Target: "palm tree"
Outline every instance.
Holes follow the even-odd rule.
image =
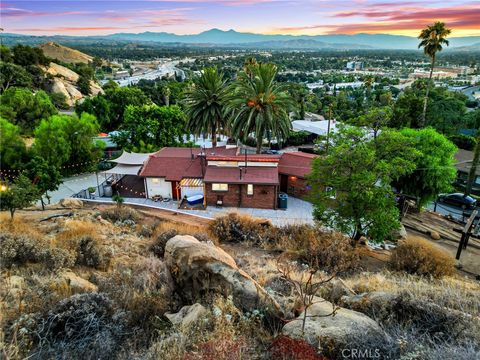
[[[211,134],[213,147],[217,147],[217,132],[225,125],[224,116],[226,89],[226,82],[222,74],[215,68],[205,68],[200,76],[196,77],[193,81],[193,85],[186,93],[185,101],[188,120],[187,126],[193,134],[198,135],[209,133]]]
[[[260,153],[263,140],[265,134],[270,132],[279,139],[288,136],[291,126],[291,122],[289,116],[290,109],[293,108],[294,102],[292,98],[288,95],[286,85],[275,83],[275,77],[277,73],[277,68],[274,64],[264,63],[259,64],[251,65],[247,67],[248,71],[242,71],[239,75],[237,80],[231,87],[231,94],[228,102],[227,109],[230,115],[230,122],[232,133],[238,138],[245,140],[250,133],[254,132],[256,137],[257,144],[256,151]]]
[[[449,41],[445,38],[451,33],[451,29],[445,28],[445,23],[436,21],[433,25],[430,25],[423,29],[418,37],[421,41],[417,48],[423,48],[425,54],[431,58],[431,65],[429,78],[429,82],[427,85],[426,93],[424,101],[423,110],[420,126],[423,127],[425,124],[426,112],[428,99],[436,56],[436,53],[442,51],[444,45],[449,46]]]

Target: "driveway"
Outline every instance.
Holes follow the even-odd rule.
[[[193,215],[206,219],[210,219],[227,214],[231,212],[236,212],[270,220],[274,225],[301,224],[313,224],[313,207],[311,203],[300,199],[289,197],[288,202],[288,209],[284,210],[257,209],[253,208],[244,208],[228,207],[218,208],[210,206],[205,210],[194,210],[178,209],[178,202],[174,201],[164,202],[155,202],[150,199],[140,198],[124,198],[124,204],[131,205],[139,205],[148,208],[168,210],[176,213]],[[98,198],[94,200],[83,200],[91,202],[112,203],[111,198]]]
[[[89,187],[97,185],[97,178],[95,173],[87,173],[69,177],[64,179],[63,182],[56,191],[49,193],[51,197],[51,203],[56,203],[62,199],[73,195]],[[105,179],[99,175],[98,181],[101,182]]]

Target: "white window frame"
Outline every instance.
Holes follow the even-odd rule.
[[[254,189],[253,184],[247,184],[247,196],[253,196],[254,194]]]
[[[219,192],[227,192],[228,190],[228,184],[226,183],[212,183],[212,191]]]
[[[152,184],[160,184],[160,178],[152,178]]]

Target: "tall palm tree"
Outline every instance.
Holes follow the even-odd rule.
[[[242,71],[239,75],[236,82],[231,86],[231,94],[227,106],[230,116],[230,122],[232,133],[238,138],[245,140],[250,133],[254,132],[257,141],[256,152],[260,153],[263,140],[265,134],[270,133],[279,139],[288,136],[291,126],[291,122],[289,116],[290,109],[293,108],[294,102],[292,98],[288,94],[286,86],[275,81],[275,77],[277,73],[277,68],[274,64],[264,63],[248,66],[248,71]]]
[[[226,83],[223,74],[214,68],[205,68],[200,76],[196,77],[193,81],[193,85],[186,93],[184,101],[186,105],[186,112],[188,119],[187,128],[195,135],[199,135],[207,133],[211,134],[213,147],[217,147],[217,134],[219,130],[223,128],[225,124],[224,117],[226,89]]]
[[[428,99],[431,83],[436,57],[436,53],[442,51],[444,45],[449,46],[449,41],[445,38],[451,33],[451,29],[447,29],[444,23],[436,21],[433,25],[430,25],[423,29],[418,37],[421,41],[418,46],[418,48],[423,48],[425,54],[431,58],[431,65],[430,69],[429,82],[427,85],[426,94],[424,100],[423,111],[420,125],[422,128],[425,124],[426,112]]]

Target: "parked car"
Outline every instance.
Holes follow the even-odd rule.
[[[444,194],[439,196],[438,200],[441,202],[462,208],[463,209],[472,209],[476,207],[477,200],[472,197],[468,195],[465,195],[461,193],[454,193],[450,194]]]

